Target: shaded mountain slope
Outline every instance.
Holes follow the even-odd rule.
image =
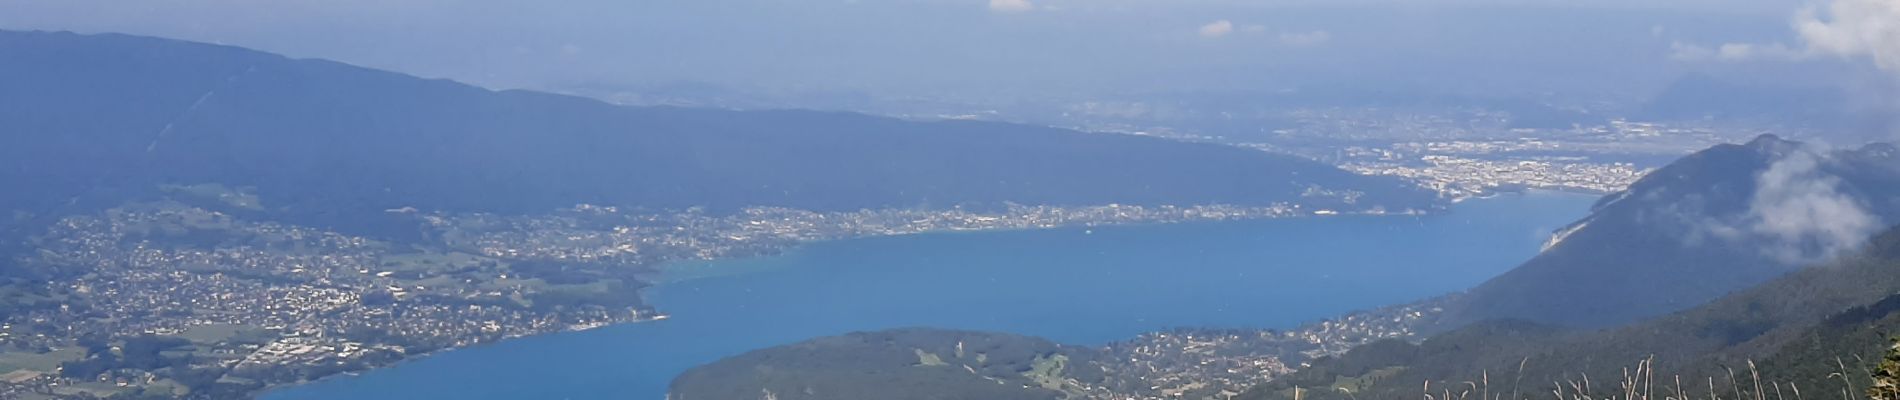
[[[1585,327],[1611,326],[1698,305],[1730,292],[1758,284],[1860,244],[1869,235],[1900,220],[1900,159],[1891,145],[1877,144],[1854,150],[1826,152],[1768,135],[1742,145],[1722,145],[1693,154],[1649,174],[1625,191],[1607,196],[1594,207],[1591,215],[1561,232],[1561,241],[1520,266],[1473,289],[1447,310],[1445,329],[1487,319],[1513,319]]]
[[[1900,329],[1900,247],[1900,229],[1878,237],[1868,251],[1828,265],[1806,269],[1694,308],[1622,327],[1593,331],[1572,330],[1520,321],[1488,321],[1436,336],[1416,345],[1395,341],[1361,347],[1341,356],[1313,361],[1312,366],[1242,395],[1247,399],[1292,398],[1294,387],[1303,388],[1302,398],[1394,398],[1419,396],[1425,381],[1437,388],[1465,389],[1464,382],[1489,378],[1492,393],[1519,393],[1525,397],[1550,394],[1556,382],[1572,382],[1591,375],[1605,392],[1616,390],[1617,379],[1647,361],[1657,369],[1658,385],[1671,385],[1677,376],[1704,392],[1709,378],[1719,381],[1713,390],[1727,394],[1737,390],[1726,382],[1731,368],[1747,379],[1752,361],[1766,382],[1794,382],[1810,391],[1840,384],[1828,376],[1844,367],[1853,372],[1870,365],[1887,347],[1885,338]]]

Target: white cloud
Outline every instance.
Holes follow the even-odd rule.
[[[1225,20],[1219,20],[1204,25],[1199,28],[1199,35],[1205,38],[1217,38],[1226,36],[1230,34],[1235,30],[1235,26],[1231,21]]]
[[[1674,42],[1672,46],[1672,58],[1681,61],[1745,61],[1768,60],[1798,60],[1807,58],[1813,55],[1808,51],[1795,49],[1779,43],[1766,44],[1744,43],[1728,43],[1712,48],[1704,46],[1679,42]]]
[[[1711,48],[1699,45],[1678,43],[1672,46],[1673,57],[1679,60],[1696,61],[1709,60],[1726,61],[1779,60],[1798,60],[1824,55],[1852,58],[1867,57],[1879,68],[1900,74],[1900,0],[1832,0],[1824,7],[1810,7],[1799,12],[1793,19],[1794,30],[1802,40],[1802,47],[1796,48],[1781,44],[1730,43]]]
[[[1678,41],[1671,44],[1671,58],[1680,61],[1698,61],[1709,60],[1715,58],[1715,50],[1703,46]]]
[[[1779,43],[1767,44],[1730,43],[1718,47],[1715,52],[1716,57],[1726,60],[1782,59],[1786,60],[1799,59],[1808,56],[1805,52],[1793,49]]]
[[[1036,7],[1028,0],[990,0],[988,6],[991,11],[1005,13],[1015,13],[1032,11]]]
[[[1802,11],[1795,17],[1795,28],[1811,51],[1845,57],[1869,57],[1880,68],[1900,73],[1900,0],[1834,0],[1823,9],[1809,8]]]
[[[1290,46],[1303,47],[1316,46],[1330,41],[1332,36],[1329,32],[1321,30],[1301,33],[1281,33],[1278,38],[1281,44]]]

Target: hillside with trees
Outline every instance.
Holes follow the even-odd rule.
[[[1627,397],[1625,382],[1657,393],[1676,395],[1678,379],[1684,391],[1699,399],[1712,390],[1725,398],[1755,398],[1757,379],[1765,390],[1789,384],[1830,399],[1836,392],[1862,393],[1871,383],[1865,377],[1889,347],[1888,338],[1900,329],[1900,255],[1900,229],[1880,235],[1867,250],[1824,265],[1812,267],[1691,309],[1624,326],[1599,330],[1575,330],[1520,321],[1489,321],[1434,336],[1415,344],[1398,341],[1360,347],[1341,356],[1315,360],[1310,367],[1250,391],[1239,398],[1266,399],[1319,398],[1397,398],[1481,390],[1508,398],[1537,398],[1562,390],[1595,397]],[[1588,390],[1581,386],[1587,378],[1592,381]],[[1465,382],[1489,383],[1474,388]]]

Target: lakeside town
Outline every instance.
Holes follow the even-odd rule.
[[[1745,137],[1723,135],[1718,127],[1679,123],[1654,123],[1614,120],[1604,125],[1563,129],[1506,129],[1499,127],[1481,134],[1458,132],[1437,136],[1338,144],[1329,156],[1311,153],[1325,151],[1309,149],[1307,155],[1326,158],[1345,169],[1361,174],[1395,176],[1410,180],[1452,198],[1481,196],[1502,191],[1535,189],[1607,194],[1626,188],[1662,162],[1701,149]]]
[[[1381,340],[1414,338],[1421,327],[1428,326],[1443,312],[1443,306],[1457,295],[1447,295],[1410,303],[1351,313],[1285,330],[1255,329],[1182,328],[1145,334],[1129,340],[1113,343],[1106,347],[1109,362],[1105,363],[1109,381],[1096,397],[1106,399],[1226,399],[1249,388],[1294,371],[1312,359],[1342,354],[1353,347]]]
[[[624,212],[614,207],[582,205],[542,215],[512,216],[388,210],[389,218],[415,220],[430,240],[414,243],[379,240],[316,228],[250,219],[197,202],[163,200],[128,204],[101,212],[64,218],[31,240],[39,252],[24,262],[49,274],[42,299],[32,299],[0,325],[0,365],[12,368],[0,381],[0,398],[99,398],[121,396],[213,398],[250,395],[262,390],[385,365],[429,353],[522,336],[666,318],[639,296],[665,263],[769,254],[812,241],[936,232],[1206,221],[1345,214],[1385,214],[1387,210],[1308,209],[1292,203],[1261,207],[1108,205],[1091,207],[1010,206],[995,210],[867,210],[829,213],[777,208],[754,208],[724,215],[692,210],[667,213]],[[254,196],[198,188],[189,194],[214,199],[240,210],[253,206]]]

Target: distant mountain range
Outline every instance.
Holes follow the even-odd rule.
[[[820,211],[918,207],[993,206],[1009,203],[1060,205],[1294,204],[1323,209],[1429,209],[1439,204],[1435,194],[1396,179],[1361,176],[1305,159],[1230,147],[1009,124],[959,121],[917,122],[854,114],[800,111],[745,112],[661,107],[623,107],[583,98],[524,91],[496,91],[319,60],[299,60],[239,48],[134,36],[0,31],[0,149],[0,208],[36,213],[137,195],[160,183],[217,183],[232,187],[253,187],[269,209],[308,224],[339,225],[395,208],[519,213],[586,203],[650,209],[785,207]]]
[[[1725,79],[1705,74],[1689,74],[1678,79],[1644,102],[1629,110],[1627,118],[1646,121],[1691,121],[1696,120],[1737,121],[1799,127],[1825,132],[1840,141],[1857,141],[1887,138],[1882,135],[1900,126],[1900,119],[1892,111],[1892,98],[1881,93],[1892,93],[1900,88],[1892,84],[1866,80],[1855,80],[1856,86],[1842,87]]]

